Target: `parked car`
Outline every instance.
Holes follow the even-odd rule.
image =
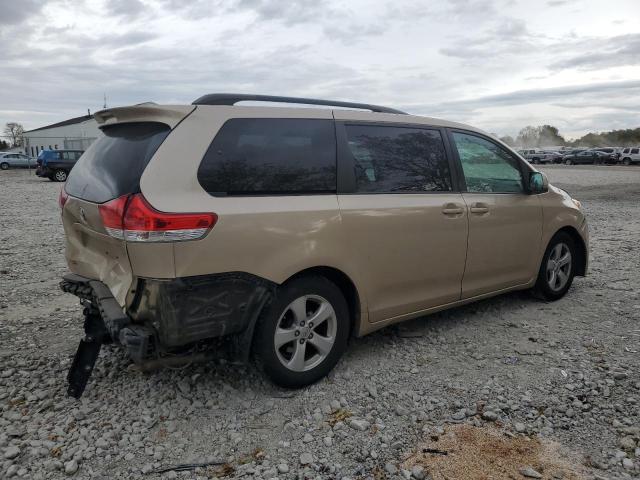
[[[524,158],[534,164],[547,163],[551,163],[553,160],[555,155],[546,151],[538,149],[525,149],[518,151]]]
[[[47,178],[53,181],[62,182],[66,181],[69,173],[83,153],[83,150],[42,150],[38,156],[37,161],[36,176]]]
[[[640,162],[640,147],[627,147],[621,150],[620,161],[625,165],[629,165]]]
[[[72,273],[63,277],[62,289],[83,298],[86,336],[81,342],[69,372],[69,395],[81,396],[103,341],[113,341],[125,347],[133,361],[145,367],[184,364],[224,353],[246,360],[251,357],[274,383],[290,388],[311,384],[326,375],[344,354],[349,336],[361,336],[391,324],[514,290],[530,289],[548,301],[565,296],[575,277],[587,274],[589,229],[579,202],[557,188],[505,144],[472,126],[411,115],[380,106],[284,97],[208,94],[187,106],[147,105],[106,109],[94,115],[104,135],[95,141],[75,165],[60,195],[68,266]],[[281,103],[284,107],[234,105],[245,100]],[[344,107],[335,109],[301,108],[291,103]]]
[[[551,163],[562,163],[563,153],[553,150],[543,150],[544,153],[551,157]]]
[[[563,156],[563,163],[567,165],[582,164],[594,164],[598,163],[607,155],[591,150],[584,150],[573,153]]]
[[[599,147],[597,148],[593,148],[592,150],[598,151],[606,154],[610,156],[604,160],[608,163],[617,163],[620,157],[620,153],[622,149],[614,147]]]
[[[36,163],[36,159],[24,154],[13,152],[0,152],[0,169],[4,170],[8,170],[10,168],[30,168],[35,167]]]

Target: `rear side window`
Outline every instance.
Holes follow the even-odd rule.
[[[167,125],[155,122],[139,122],[141,123],[119,124],[102,128],[104,135],[94,142],[83,154],[77,152],[80,157],[69,175],[65,188],[67,194],[95,203],[103,203],[123,195],[139,191],[139,181],[147,164],[170,130]]]
[[[356,179],[356,191],[364,193],[397,193],[401,192],[416,193],[435,191],[450,191],[452,187],[450,172],[442,136],[438,130],[404,127],[372,125],[346,125],[348,145],[354,159]]]
[[[637,154],[639,153],[639,149],[637,148],[633,148],[630,153],[633,154]]]
[[[202,161],[198,171],[198,179],[203,188],[212,195],[290,194],[309,193],[328,193],[336,191],[336,145],[333,121],[320,119],[231,119],[224,124],[212,142]]]

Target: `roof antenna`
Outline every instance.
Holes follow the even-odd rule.
[[[104,100],[103,109],[106,109],[107,107],[107,103],[106,92],[102,95],[104,95]]]

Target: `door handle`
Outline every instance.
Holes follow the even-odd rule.
[[[470,212],[474,214],[485,214],[489,212],[489,208],[487,204],[482,202],[479,202],[472,204],[470,208]]]
[[[464,211],[463,207],[457,204],[453,203],[448,203],[443,206],[442,213],[445,215],[453,216],[460,215],[464,213]]]

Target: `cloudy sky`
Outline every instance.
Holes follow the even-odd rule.
[[[151,101],[162,103],[189,103],[205,92],[239,92],[318,97],[384,104],[414,113],[470,123],[493,133],[514,135],[525,125],[553,124],[569,138],[589,132],[640,126],[640,0],[351,0],[347,1],[287,0],[0,0],[0,125],[15,120],[30,129],[100,109],[106,92],[109,107]]]

